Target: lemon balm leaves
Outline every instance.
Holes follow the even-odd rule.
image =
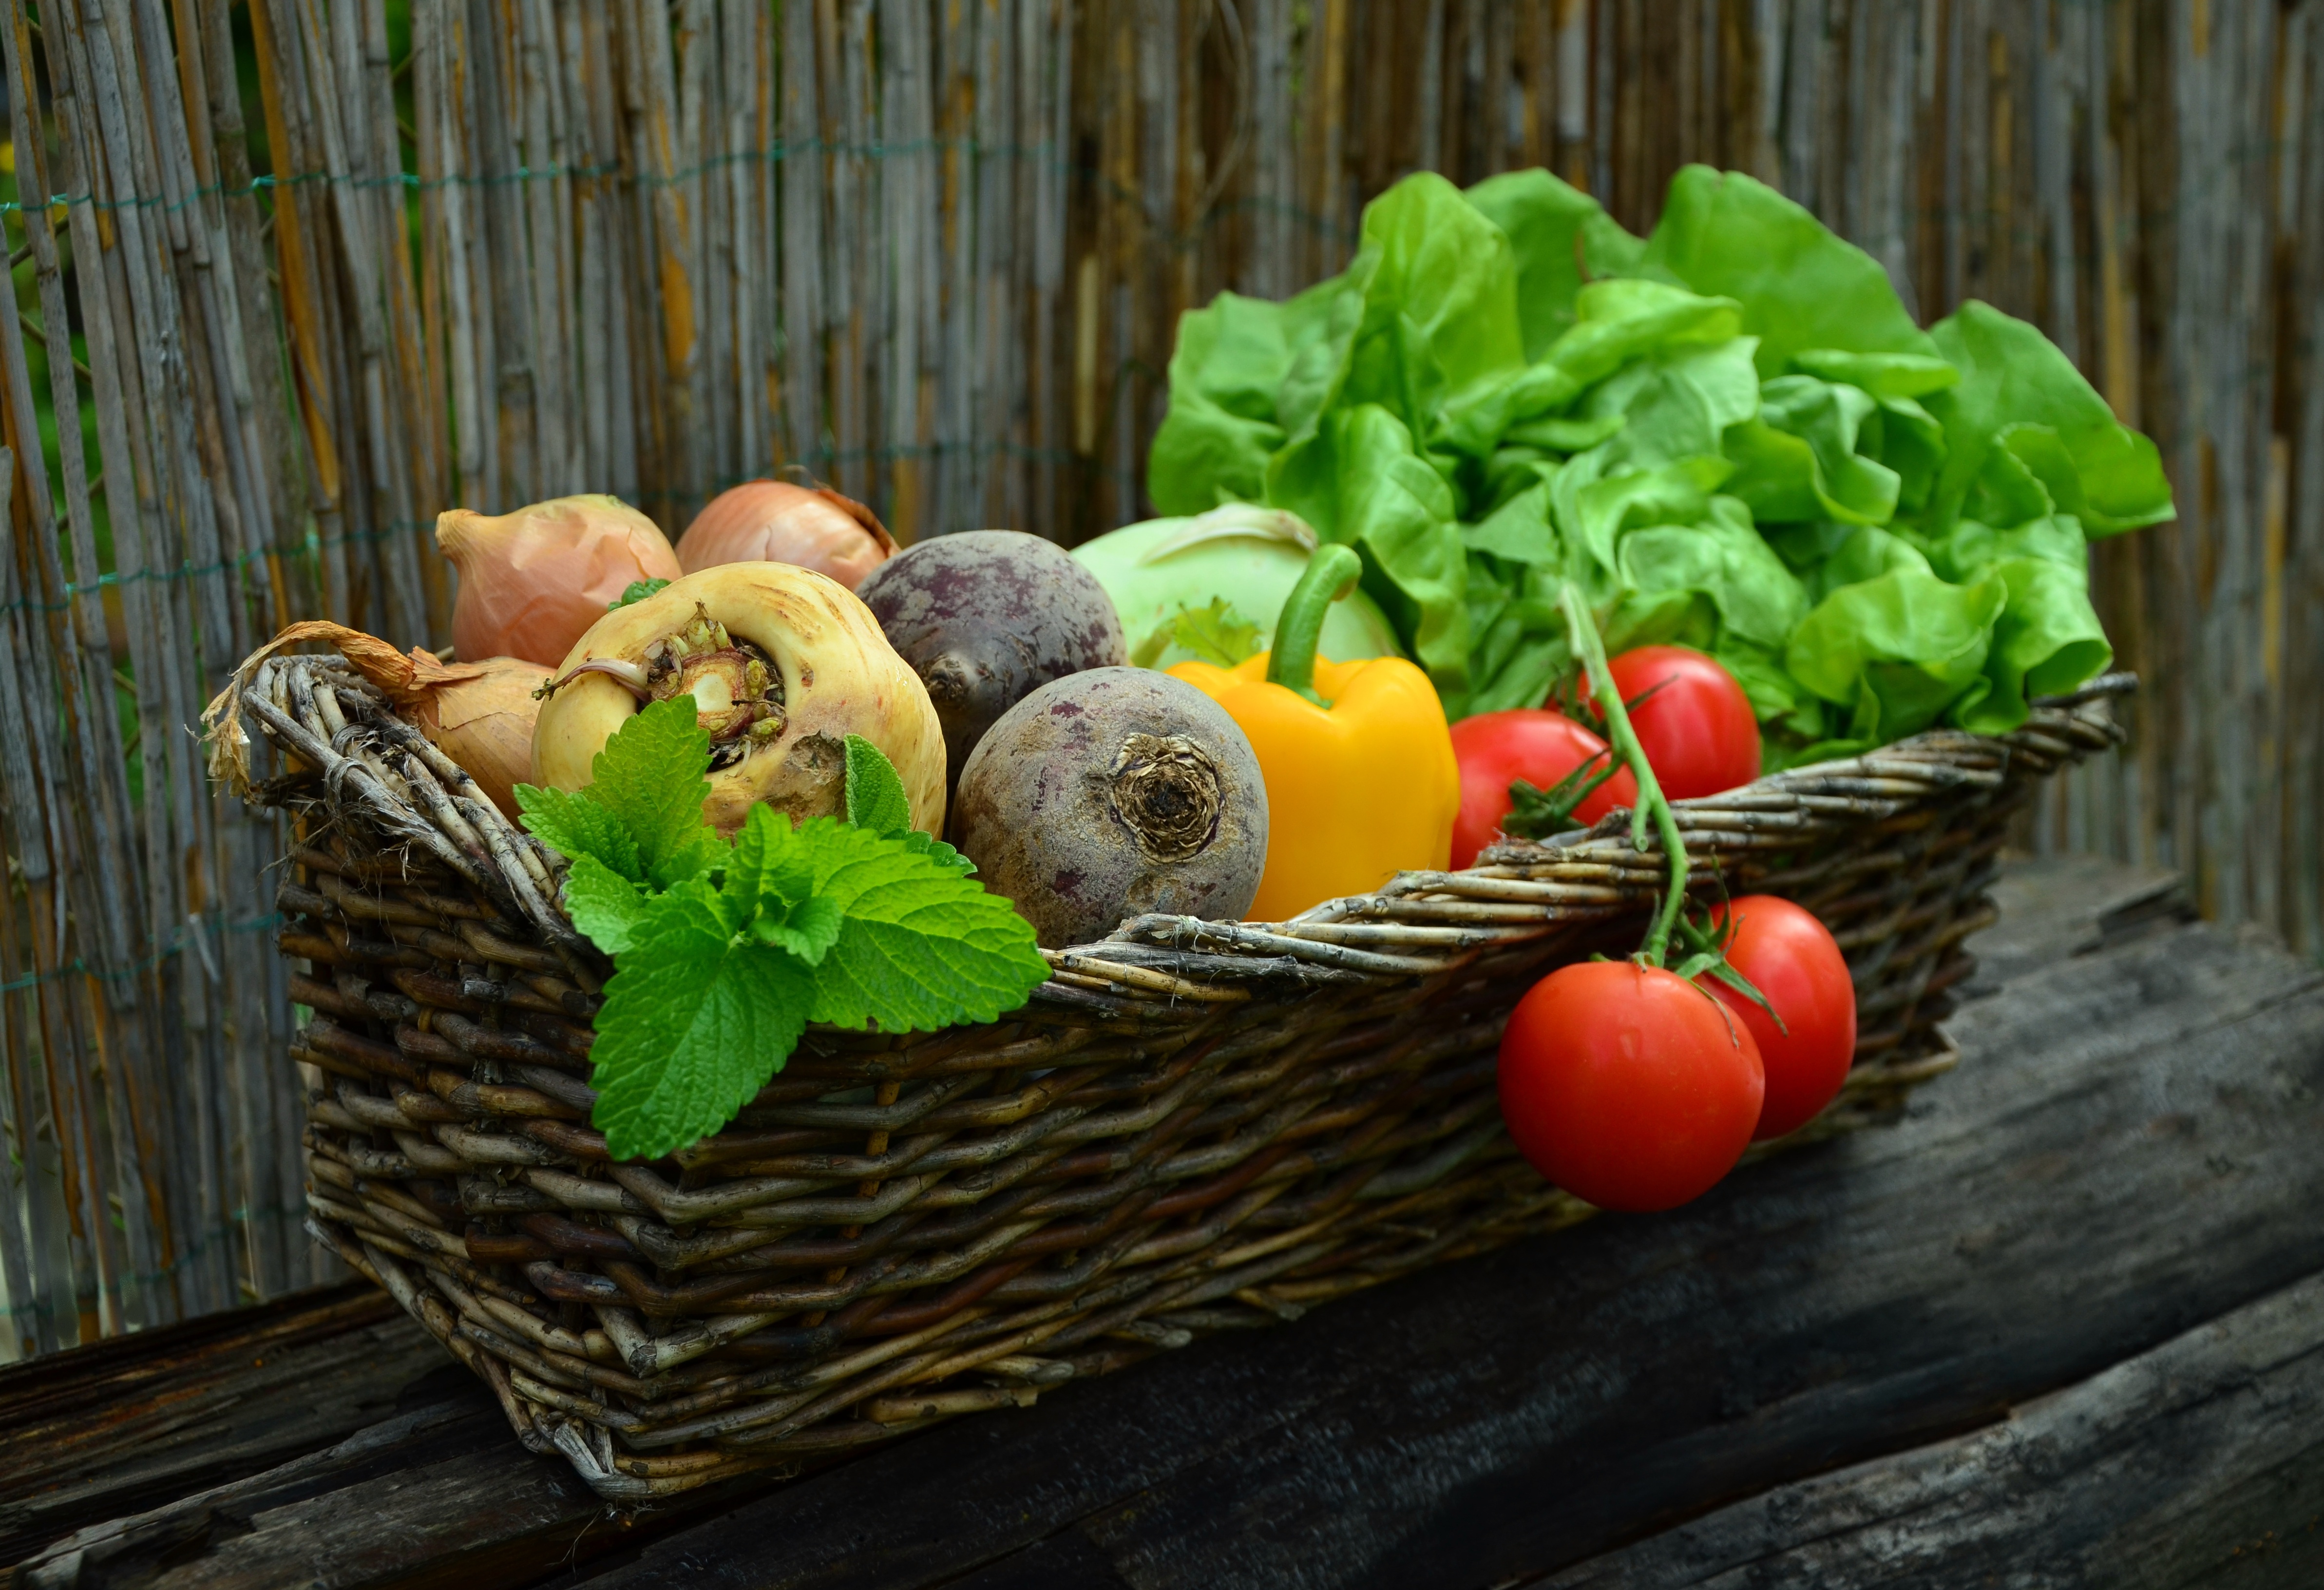
[[[1018,1006],[1048,973],[1030,929],[1007,903],[964,878],[970,865],[951,848],[909,827],[909,803],[894,768],[870,741],[849,736],[846,798],[852,823],[819,817],[800,827],[772,808],[755,806],[731,844],[702,821],[708,742],[684,701],[647,707],[630,720],[595,760],[593,785],[577,793],[521,788],[527,828],[570,859],[562,899],[576,925],[616,960],[595,1025],[592,1081],[600,1095],[592,1117],[616,1159],[660,1156],[720,1129],[788,1059],[810,1021],[887,1031],[929,1030],[964,1021],[988,1021]]]
[[[584,854],[574,857],[565,887],[565,904],[576,927],[606,952],[618,955],[631,948],[633,933],[642,923],[650,898],[634,880],[622,876],[593,855]]]
[[[575,793],[520,784],[513,787],[527,830],[552,849],[569,859],[591,858],[623,879],[641,883],[644,877],[636,843],[622,818],[583,792]]]
[[[710,791],[706,777],[710,736],[700,726],[693,698],[683,695],[647,704],[610,738],[592,763],[592,782],[582,794],[617,815],[634,840],[646,879],[664,888],[705,871],[723,859],[724,846],[703,821],[703,804]]]
[[[876,1025],[882,1031],[932,1030],[960,1022],[989,1022],[1020,1003],[1028,991],[1048,975],[1029,927],[1004,900],[954,872],[940,860],[826,819],[817,819],[798,831],[816,854],[816,896],[836,900],[844,913],[836,940],[818,970],[815,1020],[849,1026]]]
[[[816,971],[798,956],[734,933],[717,893],[698,878],[652,898],[629,931],[596,1022],[591,1079],[599,1097],[591,1115],[614,1158],[659,1157],[718,1130],[780,1069],[800,1039],[815,997]]]
[[[784,950],[811,967],[819,967],[841,933],[844,914],[836,902],[827,896],[820,896],[785,905],[779,912],[763,907],[752,924],[752,931],[760,942]]]
[[[850,823],[883,835],[905,832],[912,829],[908,798],[895,767],[872,740],[850,732],[844,739],[846,819]]]

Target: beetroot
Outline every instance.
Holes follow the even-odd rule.
[[[953,837],[988,888],[1010,899],[1045,947],[1059,948],[1099,939],[1130,916],[1154,912],[1240,919],[1257,894],[1266,856],[1268,818],[1265,785],[1250,742],[1231,718],[1200,690],[1170,676],[1126,666],[1086,671],[1036,689],[998,720],[966,761],[954,809]]]
[[[1000,715],[1041,685],[1084,670],[1125,663],[1124,636],[1114,604],[1093,575],[1056,546],[1038,537],[1013,531],[988,530],[952,534],[915,545],[870,572],[855,592],[878,620],[890,645],[921,676],[945,731],[949,783],[956,784],[973,749]]]

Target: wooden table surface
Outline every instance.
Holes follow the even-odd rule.
[[[725,1586],[1439,1586],[2324,1585],[2324,975],[2265,942],[2190,922],[2171,879],[2073,858],[2015,867],[1953,1031],[1964,1062],[1917,1094],[1904,1123],[1750,1166],[1697,1205],[1663,1217],[1614,1217],[1378,1288],[1277,1328],[1200,1344],[1107,1380],[1056,1388],[1034,1408],[957,1420],[846,1463],[778,1483],[762,1476],[628,1517],[608,1513],[558,1461],[526,1456],[484,1392],[381,1297],[350,1286],[0,1370],[0,1556],[9,1585],[48,1587]]]

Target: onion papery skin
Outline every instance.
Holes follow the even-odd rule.
[[[406,710],[420,731],[472,777],[484,795],[513,822],[521,816],[512,786],[530,778],[532,735],[540,705],[532,694],[550,676],[547,666],[521,658],[497,656],[474,664],[481,676],[437,686]]]
[[[769,561],[810,569],[853,592],[867,574],[896,552],[894,540],[867,507],[826,488],[809,488],[785,482],[760,480],[735,486],[711,500],[677,543],[677,556],[687,574],[728,564]]]
[[[835,581],[811,571],[775,562],[724,565],[683,577],[658,593],[602,617],[554,671],[561,683],[541,707],[533,739],[533,784],[572,791],[590,782],[595,755],[641,706],[632,691],[602,673],[574,671],[595,657],[639,661],[658,641],[684,630],[700,608],[737,642],[757,647],[779,677],[785,727],[773,743],[753,748],[735,765],[711,771],[704,817],[723,834],[738,832],[754,804],[767,804],[801,822],[821,815],[844,815],[844,738],[860,733],[882,751],[901,777],[916,829],[940,835],[945,813],[945,752],[941,726],[920,677],[895,653],[865,604]]]
[[[654,522],[614,497],[591,494],[547,501],[495,518],[458,508],[438,515],[438,546],[460,571],[460,585],[452,623],[456,655],[464,659],[506,656],[552,667],[635,582],[676,579],[684,573],[673,549]]]
[[[235,676],[245,685],[264,659],[295,644],[320,643],[333,648],[473,780],[476,788],[453,787],[455,796],[484,795],[513,820],[518,814],[512,786],[529,772],[530,738],[539,706],[530,694],[549,676],[546,667],[522,659],[502,657],[448,663],[417,647],[404,654],[385,639],[327,620],[304,620],[291,624],[242,661]],[[212,734],[212,776],[248,784],[247,737],[234,721],[229,690],[212,702],[210,714],[224,714]]]

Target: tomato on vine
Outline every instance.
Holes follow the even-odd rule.
[[[1661,645],[1637,648],[1611,659],[1609,673],[1623,700],[1635,703],[1628,712],[1638,741],[1666,797],[1678,801],[1716,794],[1756,780],[1761,769],[1761,740],[1755,712],[1739,682],[1712,657],[1683,647]]]
[[[1564,828],[1589,826],[1615,807],[1635,805],[1637,796],[1634,776],[1614,760],[1605,740],[1570,717],[1553,710],[1519,708],[1479,714],[1452,724],[1451,732],[1461,780],[1461,803],[1453,831],[1451,867],[1460,870],[1473,866],[1477,853],[1503,833],[1542,839]]]
[[[1504,1119],[1517,1147],[1545,1178],[1587,1202],[1606,1209],[1652,1212],[1686,1203],[1715,1185],[1738,1161],[1760,1117],[1765,1080],[1760,1053],[1748,1028],[1697,987],[1670,970],[1627,960],[1569,964],[1542,979],[1517,1003],[1499,1051],[1499,1089]]]
[[[1814,915],[1794,902],[1760,894],[1735,898],[1712,911],[1712,924],[1729,965],[1764,995],[1768,1009],[1709,973],[1697,979],[1751,1033],[1762,1058],[1766,1077],[1765,1100],[1753,1138],[1761,1141],[1787,1134],[1812,1121],[1837,1094],[1849,1072],[1857,1042],[1857,1008],[1851,973],[1833,936]]]
[[[1586,600],[1570,581],[1560,593],[1570,637],[1610,746],[1637,780],[1629,841],[1643,854],[1651,832],[1661,850],[1666,883],[1640,950],[1627,961],[1597,960],[1563,967],[1534,985],[1513,1011],[1499,1048],[1498,1080],[1504,1120],[1517,1145],[1545,1178],[1600,1208],[1644,1211],[1671,1208],[1708,1191],[1738,1161],[1761,1117],[1766,1076],[1753,1032],[1692,979],[1705,972],[1757,990],[1723,959],[1720,946],[1683,920],[1690,867],[1681,827],[1611,671]],[[1663,964],[1675,933],[1692,951],[1675,971]]]

